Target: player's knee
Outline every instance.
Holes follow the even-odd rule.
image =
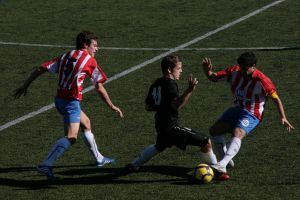
[[[68,139],[72,146],[77,140],[77,138],[73,137],[72,138],[68,138]]]
[[[239,128],[235,128],[232,134],[233,137],[236,137],[242,140],[246,135],[246,133],[243,129]]]
[[[207,147],[210,151],[212,148],[212,143],[210,138],[209,137],[206,145],[206,149]]]
[[[80,126],[83,131],[86,130],[91,130],[91,122],[89,118],[85,115],[81,117]]]

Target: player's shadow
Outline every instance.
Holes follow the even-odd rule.
[[[8,186],[19,189],[31,190],[50,189],[54,189],[61,185],[77,185],[84,184],[88,185],[99,184],[117,184],[146,183],[159,182],[163,183],[165,182],[173,184],[190,184],[189,180],[190,176],[191,168],[182,167],[178,166],[169,166],[151,165],[143,166],[136,174],[142,177],[147,173],[152,173],[164,175],[169,176],[163,179],[159,178],[149,178],[149,175],[145,176],[145,179],[141,179],[135,180],[129,177],[127,178],[121,178],[125,175],[120,176],[119,172],[123,169],[121,168],[113,168],[107,167],[99,168],[89,165],[77,165],[73,166],[59,166],[54,168],[55,174],[59,179],[54,182],[50,182],[45,179],[44,176],[38,174],[29,176],[26,177],[26,180],[23,179],[5,178],[0,177],[0,185]],[[33,171],[37,171],[35,167],[22,167],[16,168],[0,168],[0,174],[13,173],[23,173],[30,172],[31,175]],[[34,179],[37,179],[37,176],[41,177],[39,180],[28,180],[28,177],[34,177]],[[132,176],[129,174],[125,176]]]

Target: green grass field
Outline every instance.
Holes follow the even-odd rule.
[[[174,148],[169,149],[156,157],[145,165],[140,172],[117,178],[113,174],[127,164],[146,146],[155,142],[155,135],[153,113],[145,112],[143,102],[149,86],[155,79],[161,76],[159,59],[146,65],[142,68],[110,82],[106,86],[113,102],[122,108],[126,116],[122,120],[109,110],[94,91],[85,93],[81,108],[89,115],[99,148],[103,154],[117,159],[117,164],[98,168],[93,165],[93,160],[80,137],[77,143],[56,162],[54,172],[61,179],[51,185],[34,168],[44,159],[54,142],[63,135],[61,118],[54,108],[0,131],[0,199],[169,199],[250,199],[270,199],[275,200],[300,199],[300,145],[299,124],[300,118],[299,49],[288,50],[254,50],[258,58],[258,67],[272,79],[284,104],[287,117],[297,130],[289,134],[280,124],[279,116],[272,101],[267,102],[264,120],[252,134],[243,141],[241,150],[235,158],[236,167],[228,170],[232,179],[226,182],[207,184],[191,184],[189,180],[193,168],[201,161],[198,148],[190,147],[184,152]],[[127,1],[107,0],[72,1],[16,0],[0,0],[0,67],[2,74],[0,92],[0,126],[4,125],[52,103],[56,92],[56,75],[45,74],[33,83],[26,97],[16,100],[12,97],[13,92],[36,66],[70,49],[69,47],[49,47],[29,44],[72,46],[77,33],[83,30],[93,30],[99,37],[100,47],[136,48],[154,48],[152,51],[115,49],[104,48],[97,54],[96,58],[109,78],[117,74],[167,52],[156,48],[174,48],[213,31],[271,3],[276,0],[215,0],[211,1],[199,0],[164,0],[160,1],[132,0]],[[202,73],[200,66],[203,57],[210,57],[217,69],[230,65],[236,64],[236,59],[244,50],[227,50],[222,48],[300,47],[300,2],[295,0],[286,0],[231,26],[218,31],[186,47],[189,48],[221,48],[216,50],[182,50],[175,52],[183,57],[184,69],[183,79],[178,82],[182,92],[187,86],[186,78],[190,72],[199,79],[199,84],[192,97],[180,114],[180,123],[206,134],[214,121],[233,101],[227,84],[209,82]]]

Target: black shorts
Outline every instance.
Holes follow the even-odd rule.
[[[196,132],[188,128],[176,126],[175,126],[168,131],[158,129],[160,128],[155,129],[157,130],[157,136],[156,143],[155,145],[158,151],[162,151],[165,149],[174,145],[180,149],[185,150],[187,145],[190,145],[204,147],[207,143],[208,145],[209,137],[203,134],[199,133]]]

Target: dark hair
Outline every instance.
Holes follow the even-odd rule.
[[[98,39],[96,35],[92,32],[88,31],[84,31],[80,33],[79,33],[76,38],[76,49],[80,49],[84,48],[84,44],[87,44],[89,46],[91,44],[92,40],[96,40]]]
[[[168,69],[172,69],[175,68],[177,63],[180,62],[181,62],[181,58],[179,56],[175,55],[167,55],[169,56],[165,56],[162,60],[161,63],[161,67],[162,73],[163,73],[167,72]]]
[[[252,52],[246,52],[242,54],[241,54],[237,60],[237,61],[240,66],[240,67],[245,68],[250,67],[257,63],[257,59],[254,53]]]

